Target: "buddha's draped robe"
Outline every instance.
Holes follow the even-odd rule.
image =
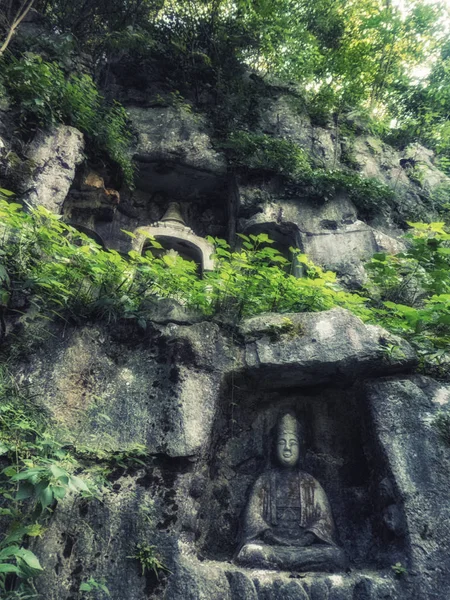
[[[335,527],[329,503],[325,493],[320,484],[310,475],[301,471],[297,471],[290,474],[289,491],[289,497],[283,501],[278,492],[280,488],[280,481],[284,476],[276,468],[260,476],[254,485],[246,511],[242,540],[243,544],[262,537],[265,531],[270,530],[283,534],[290,521],[291,526],[293,545],[297,545],[295,541],[296,533],[295,529],[313,533],[321,542],[336,547],[335,536]]]

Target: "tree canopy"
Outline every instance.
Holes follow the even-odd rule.
[[[347,110],[360,110],[376,120],[381,127],[388,128],[394,118],[399,130],[423,137],[445,156],[450,137],[450,128],[446,124],[450,94],[447,80],[449,76],[448,11],[442,3],[429,0],[394,1],[390,0],[318,0],[314,2],[303,0],[89,0],[35,0],[34,7],[44,15],[55,32],[70,36],[79,48],[90,51],[97,66],[108,61],[108,57],[119,51],[135,52],[141,56],[164,58],[173,64],[173,71],[194,83],[218,86],[240,67],[253,69],[262,76],[274,75],[303,86],[310,102],[319,111],[338,115]],[[5,38],[15,18],[29,3],[12,0],[1,0],[4,7],[1,25]]]

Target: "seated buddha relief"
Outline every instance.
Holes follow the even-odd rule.
[[[337,546],[334,522],[329,502],[324,490],[317,480],[309,474],[298,469],[300,450],[300,435],[298,421],[292,413],[286,413],[279,419],[276,429],[276,445],[275,452],[278,465],[261,475],[253,486],[244,516],[244,524],[241,545],[236,557],[236,562],[244,567],[302,571],[336,571],[345,569],[347,562],[344,552]]]

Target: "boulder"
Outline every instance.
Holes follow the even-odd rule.
[[[83,161],[84,157],[83,151],[84,143],[83,135],[76,129],[68,126],[60,125],[52,130],[39,132],[26,150],[28,168],[22,174],[19,189],[21,193],[21,198],[34,207],[41,205],[52,212],[60,214],[65,200],[74,179],[76,167]]]
[[[227,166],[224,156],[216,151],[213,147],[207,122],[203,117],[182,108],[168,107],[130,107],[129,114],[134,128],[137,132],[137,140],[134,150],[134,159],[138,165],[137,188],[147,192],[153,192],[163,190],[170,198],[185,201],[196,200],[203,196],[219,195],[226,196]]]
[[[246,341],[245,352],[246,376],[255,377],[255,385],[262,387],[285,387],[314,385],[355,379],[362,376],[370,376],[375,374],[411,369],[416,363],[415,355],[408,343],[377,326],[365,325],[358,317],[340,307],[318,313],[310,313],[275,315],[271,314],[261,315],[245,320],[239,329]],[[391,356],[387,355],[388,346],[394,346],[399,349]],[[292,326],[286,324],[286,318],[291,322]]]

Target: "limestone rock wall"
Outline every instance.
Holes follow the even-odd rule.
[[[282,316],[265,315],[247,320],[234,332],[213,322],[189,323],[162,317],[145,332],[128,324],[54,328],[40,350],[24,359],[16,375],[39,391],[39,401],[52,416],[56,428],[68,428],[80,446],[94,444],[97,452],[129,447],[139,442],[150,451],[144,465],[115,468],[101,499],[86,501],[69,497],[58,505],[44,538],[33,545],[46,570],[36,583],[40,592],[55,600],[75,599],[80,582],[91,576],[106,579],[113,600],[281,600],[430,599],[450,588],[450,570],[446,567],[450,541],[446,527],[448,507],[447,485],[450,454],[430,423],[434,415],[450,401],[450,390],[426,378],[409,374],[416,360],[409,346],[381,329],[364,324],[345,310],[337,309],[316,314],[288,315],[296,325],[295,332],[272,335]],[[270,464],[272,430],[278,414],[287,408],[295,411],[305,430],[302,468],[318,479],[326,490],[336,520],[338,539],[350,560],[350,571],[337,574],[297,574],[240,568],[232,562],[239,543],[244,508],[253,482]],[[170,571],[158,579],[151,573],[142,576],[138,562],[131,557],[138,542],[153,544]],[[387,340],[403,348],[397,357],[387,357],[383,349]],[[409,573],[397,578],[390,566],[400,562]]]
[[[417,360],[408,344],[340,309],[314,314],[257,316],[235,327],[190,316],[181,307],[168,303],[155,308],[154,318],[145,332],[129,323],[50,326],[49,338],[32,343],[32,314],[19,319],[17,328],[24,350],[16,375],[38,393],[38,399],[56,427],[69,432],[79,447],[94,447],[98,455],[142,445],[149,451],[144,465],[115,466],[102,496],[91,501],[66,498],[57,507],[43,539],[32,543],[46,571],[36,582],[39,592],[50,600],[77,600],[80,581],[105,578],[113,600],[441,600],[450,595],[448,478],[450,454],[433,425],[434,416],[450,403],[449,387],[412,373]],[[122,232],[159,221],[170,199],[181,202],[182,217],[197,235],[227,237],[233,244],[237,232],[269,233],[283,252],[296,245],[318,263],[338,271],[343,281],[353,287],[364,281],[363,264],[376,250],[397,251],[403,248],[397,216],[430,214],[429,194],[448,181],[426,149],[417,146],[398,152],[361,130],[353,145],[360,174],[379,177],[397,191],[396,212],[365,217],[343,192],[322,202],[308,196],[305,191],[269,175],[237,175],[228,169],[224,155],[214,146],[212,128],[206,119],[181,108],[144,105],[128,107],[137,134],[133,154],[139,169],[136,190],[110,190],[115,174],[90,172],[82,162],[83,135],[68,126],[42,133],[20,151],[7,125],[8,112],[1,112],[0,166],[2,185],[14,187],[20,199],[62,214],[110,247],[127,253],[131,240]],[[337,525],[339,543],[349,558],[349,571],[332,575],[243,569],[233,563],[239,542],[243,513],[253,482],[270,464],[271,437],[278,414],[285,409],[293,410],[304,426],[303,468],[319,480],[328,494]],[[296,108],[289,91],[278,89],[265,104],[259,120],[260,131],[297,142],[328,168],[340,167],[347,147],[333,127],[317,127]],[[139,542],[154,545],[168,570],[157,578],[153,572],[142,574],[138,561],[132,557]],[[419,183],[407,175],[413,162],[423,169]],[[391,565],[403,565],[408,573],[396,576]],[[287,316],[294,326],[284,334],[281,325]],[[399,348],[394,357],[385,352],[389,344]]]
[[[255,131],[295,142],[307,151],[314,164],[331,169],[345,168],[351,153],[353,170],[363,176],[376,178],[393,189],[395,196],[392,206],[373,206],[369,212],[355,205],[344,190],[329,198],[312,197],[309,191],[269,174],[237,174],[227,167],[227,161],[208,118],[196,112],[186,102],[165,106],[153,103],[134,105],[131,94],[127,105],[135,135],[132,152],[137,169],[136,190],[122,189],[109,196],[86,188],[86,167],[78,167],[82,159],[83,140],[80,133],[69,127],[60,127],[49,133],[42,132],[27,145],[17,144],[8,132],[8,112],[0,113],[0,118],[5,124],[0,151],[0,176],[5,187],[13,187],[21,199],[33,204],[41,203],[58,213],[63,213],[107,247],[127,253],[130,249],[130,238],[122,231],[152,224],[160,219],[171,200],[181,201],[183,218],[196,235],[225,237],[232,243],[236,242],[235,232],[253,233],[268,232],[282,252],[289,257],[289,246],[298,247],[320,265],[337,271],[343,282],[351,287],[358,287],[365,279],[363,264],[377,251],[398,252],[403,248],[401,237],[406,220],[436,219],[435,208],[440,191],[450,183],[450,179],[438,169],[433,153],[416,143],[399,152],[354,123],[354,137],[350,141],[332,122],[326,127],[316,126],[299,106],[298,94],[288,87],[267,85],[264,92],[266,96],[256,115]],[[107,189],[117,185],[117,174],[107,169],[100,174]]]

